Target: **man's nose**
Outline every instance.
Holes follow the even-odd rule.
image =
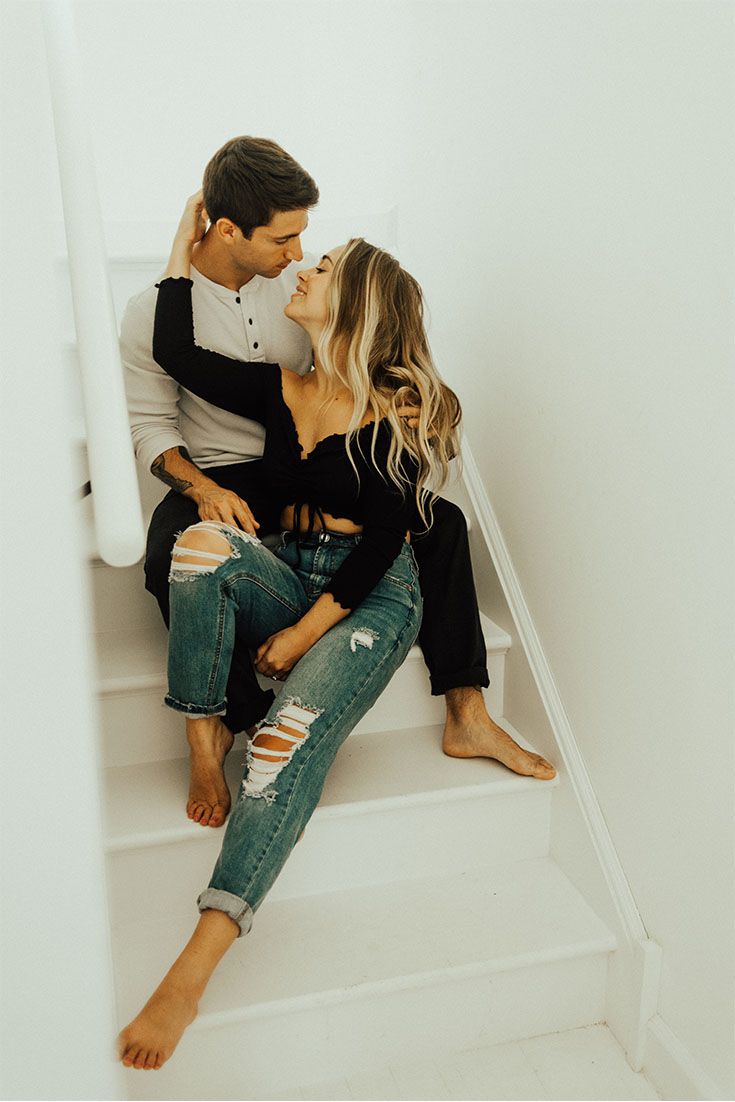
[[[300,237],[298,237],[293,239],[289,242],[286,254],[290,261],[295,261],[299,262],[303,260],[303,253],[301,245]]]

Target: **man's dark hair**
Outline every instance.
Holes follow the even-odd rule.
[[[241,135],[230,140],[217,151],[206,166],[203,181],[203,195],[206,211],[212,223],[224,217],[236,224],[246,238],[250,238],[254,229],[268,224],[277,212],[308,209],[318,204],[319,192],[315,181],[292,157],[272,140]]]

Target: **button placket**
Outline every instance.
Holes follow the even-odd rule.
[[[243,315],[243,319],[247,321],[247,334],[248,342],[251,352],[258,352],[261,347],[261,343],[260,336],[256,327],[251,305],[246,305],[242,311]],[[236,298],[237,303],[242,305],[243,301],[243,297],[239,293]]]

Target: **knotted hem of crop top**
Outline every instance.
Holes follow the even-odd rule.
[[[312,536],[314,532],[314,525],[317,515],[320,521],[322,531],[326,531],[327,528],[323,513],[320,507],[316,506],[309,502],[298,499],[293,505],[292,524],[292,529],[297,536],[303,535]],[[302,510],[305,505],[307,508],[309,521],[307,530],[304,534],[300,530],[300,523]],[[301,544],[297,537],[297,568],[301,568]]]

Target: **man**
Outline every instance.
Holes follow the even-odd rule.
[[[277,363],[302,375],[311,369],[311,355],[307,335],[282,312],[295,288],[296,272],[291,264],[303,260],[300,239],[320,194],[311,176],[273,141],[240,136],[226,143],[207,164],[203,180],[204,202],[211,226],[194,251],[192,276],[194,317],[198,343],[235,358]],[[276,528],[277,520],[260,475],[264,433],[262,426],[221,410],[182,389],[156,365],[151,350],[156,291],[152,285],[129,302],[122,324],[122,348],[136,457],[172,489],[155,511],[149,528],[145,565],[146,587],[155,596],[168,625],[168,578],[171,549],[178,533],[199,520],[223,521],[260,536]],[[460,757],[489,756],[501,761],[517,772],[549,780],[555,773],[549,762],[520,748],[487,714],[480,687],[489,683],[463,513],[453,505],[440,500],[435,503],[433,528],[413,541],[425,600],[420,641],[431,676],[432,693],[446,695],[447,715],[442,747],[447,754]],[[221,743],[206,750],[205,758],[223,760],[236,732],[249,728],[265,714],[273,695],[260,689],[246,648],[236,648],[227,689],[228,704]],[[190,806],[206,809],[196,820],[207,824],[219,783],[193,746]]]

